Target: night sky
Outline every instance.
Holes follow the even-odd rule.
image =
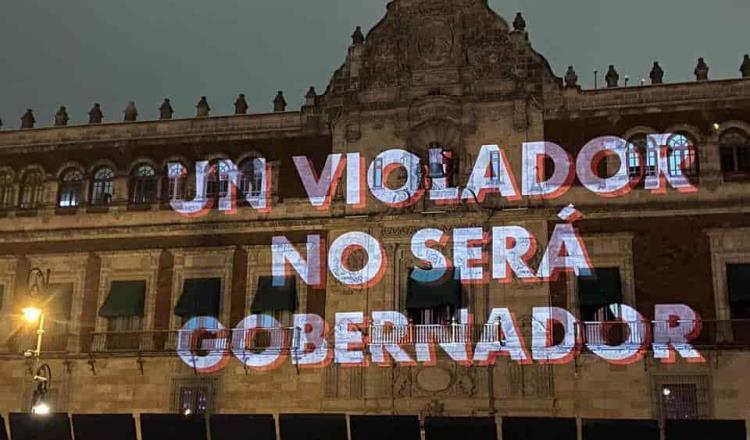
[[[366,32],[385,14],[386,0],[43,0],[4,1],[0,9],[0,114],[4,129],[18,128],[20,116],[28,108],[33,108],[39,126],[49,126],[59,105],[67,105],[72,124],[84,123],[93,101],[101,103],[107,121],[120,121],[127,101],[135,100],[142,119],[155,119],[163,98],[170,97],[177,117],[192,117],[199,97],[206,94],[214,115],[231,114],[235,97],[241,92],[246,93],[252,112],[268,112],[276,90],[283,90],[291,109],[298,108],[308,87],[313,84],[322,93],[335,69],[343,62],[353,29],[360,24]],[[568,65],[574,65],[584,87],[593,87],[593,70],[600,70],[600,82],[609,64],[615,64],[622,78],[628,74],[632,85],[647,77],[653,61],[659,60],[666,73],[665,82],[690,81],[697,57],[703,56],[711,67],[710,78],[738,78],[742,55],[750,52],[750,3],[746,0],[618,0],[490,0],[490,5],[510,23],[518,11],[524,12],[533,46],[547,58],[557,76],[563,76]]]

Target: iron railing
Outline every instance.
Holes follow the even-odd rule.
[[[172,354],[181,351],[207,352],[213,350],[233,350],[237,352],[260,352],[283,351],[290,353],[304,349],[301,345],[302,329],[290,327],[250,329],[220,329],[97,332],[83,336],[45,334],[42,353],[53,354],[76,352],[99,354],[135,353]],[[419,344],[474,344],[482,342],[495,342],[506,343],[500,324],[473,324],[449,323],[425,325],[370,325],[362,330],[365,345],[394,345],[411,346]],[[600,350],[615,346],[619,349],[634,347],[650,348],[655,334],[667,332],[674,322],[638,322],[628,323],[614,321],[610,322],[578,322],[574,330],[579,348],[594,347]],[[689,343],[700,350],[735,350],[750,349],[750,320],[733,320],[729,321],[702,321],[688,323],[701,328],[699,332]],[[33,335],[18,335],[11,336],[6,344],[6,352],[21,354],[33,346]],[[533,343],[532,322],[518,322],[518,334],[528,347]],[[563,336],[561,327],[553,326],[549,334],[544,335],[545,341],[556,345],[562,341]],[[334,331],[328,334],[329,345],[333,346]]]

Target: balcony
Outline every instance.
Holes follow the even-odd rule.
[[[214,350],[233,350],[237,352],[262,353],[286,352],[292,354],[301,349],[300,328],[284,327],[280,328],[262,328],[247,330],[214,329],[184,330],[108,332],[92,333],[84,337],[66,334],[45,334],[42,345],[42,355],[52,357],[64,355],[87,353],[93,355],[143,355],[166,356],[173,355],[181,351],[203,353]],[[499,324],[468,324],[454,323],[442,325],[371,325],[363,330],[363,339],[367,345],[400,345],[406,347],[422,344],[474,344],[482,342],[503,342],[504,338]],[[644,322],[630,323],[635,330],[631,333],[629,326],[622,322],[581,322],[576,325],[581,344],[604,349],[609,346],[650,348],[655,331],[666,332],[669,322]],[[701,331],[690,343],[700,350],[750,350],[750,320],[734,320],[730,321],[703,321],[699,323]],[[6,352],[20,355],[36,346],[36,335],[17,334],[11,337],[6,344]],[[527,346],[532,344],[531,322],[518,322],[519,335]],[[552,343],[557,345],[562,339],[561,328],[554,326],[552,333]],[[333,346],[334,335],[332,331],[328,335],[329,346]]]

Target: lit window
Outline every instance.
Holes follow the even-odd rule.
[[[187,174],[187,170],[185,166],[178,162],[168,164],[168,171],[167,175],[168,179],[168,199],[178,201],[184,199],[186,195]]]
[[[698,175],[698,166],[696,150],[694,145],[684,134],[675,134],[669,138],[667,143],[669,148],[669,159],[668,163],[669,169],[670,176],[677,176],[682,175],[692,177]]]
[[[501,181],[500,163],[501,159],[499,151],[490,151],[490,165],[491,171],[490,169],[491,174],[490,178],[492,183],[500,183]]]
[[[94,174],[92,185],[90,203],[94,206],[106,206],[111,204],[113,193],[113,186],[114,172],[109,168],[105,167],[97,170]]]
[[[80,205],[84,177],[83,173],[77,169],[69,169],[64,172],[62,176],[58,193],[58,206],[63,208],[76,207]]]
[[[374,173],[373,180],[373,188],[378,189],[383,189],[383,162],[382,158],[377,158],[374,162],[373,168],[374,170],[373,175]]]
[[[182,387],[180,390],[180,397],[179,395],[181,413],[188,415],[193,414],[204,414],[208,411],[209,395],[208,387]]]
[[[627,162],[628,166],[628,177],[637,177],[641,174],[640,157],[640,152],[638,151],[638,147],[631,143],[628,143],[626,151]]]

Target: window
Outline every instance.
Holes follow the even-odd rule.
[[[726,177],[732,177],[733,174],[746,174],[750,173],[750,137],[745,133],[739,130],[733,129],[724,133],[720,139],[720,150],[721,168]]]
[[[443,278],[433,283],[423,283],[412,279],[410,270],[408,280],[406,301],[405,305],[409,319],[416,325],[444,325],[452,323],[457,318],[457,312],[461,305],[461,290],[460,281],[456,279],[454,270],[448,270]]]
[[[750,319],[750,264],[727,264],[727,282],[730,308],[731,312],[731,319],[735,320]]]
[[[104,167],[97,170],[94,174],[92,185],[90,203],[94,206],[107,206],[111,204],[113,193],[113,185],[114,173],[110,168]]]
[[[0,172],[0,209],[5,209],[13,207],[15,205],[14,194],[15,194],[14,187],[14,180],[13,176],[11,172],[6,170],[7,171]]]
[[[179,407],[182,414],[204,414],[208,411],[209,405],[209,392],[207,387],[181,387],[179,394]]]
[[[650,142],[649,137],[645,134],[639,134],[629,138],[626,153],[628,168],[628,173],[629,177],[636,177],[641,175],[641,169],[645,158],[645,166],[644,173],[647,177],[656,175],[658,155],[658,148]]]
[[[240,169],[241,175],[239,191],[241,198],[260,196],[262,191],[264,174],[263,163],[260,159],[248,159],[241,164]]]
[[[167,175],[168,182],[167,189],[167,196],[168,200],[174,200],[176,201],[188,199],[188,175],[187,168],[182,164],[178,162],[168,164]]]
[[[67,170],[62,174],[58,194],[58,206],[63,208],[76,207],[80,205],[84,177],[82,171],[72,168]]]
[[[581,319],[585,322],[603,322],[612,321],[615,317],[607,306],[611,304],[621,304],[623,300],[620,274],[618,268],[596,268],[591,275],[578,277],[578,292],[580,315]]]
[[[136,167],[131,178],[130,195],[130,203],[133,205],[145,205],[153,203],[156,201],[157,188],[156,182],[156,173],[154,168],[147,164],[143,164]]]
[[[452,151],[446,149],[435,143],[431,143],[428,155],[427,176],[431,179],[445,179],[443,186],[447,187],[452,186],[456,169],[455,159]],[[438,187],[434,188],[436,182],[432,182],[433,189],[442,189]]]
[[[732,331],[735,343],[742,344],[750,344],[750,264],[728,264],[726,268],[727,274],[727,283]]]
[[[375,158],[373,165],[373,189],[382,189],[384,184],[383,179],[383,162],[382,158]]]
[[[654,402],[658,402],[656,412],[658,417],[664,419],[689,419],[704,418],[709,416],[709,394],[707,377],[700,375],[670,376],[655,376],[654,381]]]
[[[697,390],[695,384],[664,384],[662,387],[662,394],[663,398],[662,405],[664,417],[667,419],[693,419],[698,417]]]
[[[199,415],[211,412],[214,408],[214,402],[216,390],[216,382],[212,379],[182,379],[173,381],[173,393],[172,406],[174,410],[184,415]]]
[[[21,209],[36,209],[41,207],[44,188],[44,174],[39,170],[33,170],[26,172],[22,179],[19,204]]]
[[[493,184],[502,183],[500,170],[501,166],[500,164],[501,158],[499,151],[491,151],[490,153],[491,181]]]
[[[218,318],[220,313],[221,293],[221,278],[197,278],[184,280],[182,294],[179,299],[174,310],[175,315],[179,316],[185,322],[194,317],[211,317]]]
[[[258,279],[257,289],[251,305],[251,312],[255,314],[261,314],[274,317],[280,323],[282,327],[287,327],[291,326],[291,315],[297,310],[297,300],[296,277],[292,276],[284,278],[281,282],[273,282],[276,280],[271,276],[260,276]],[[262,327],[272,327],[272,322],[263,322]]]
[[[211,199],[216,198],[222,198],[227,195],[229,190],[230,178],[229,174],[230,170],[225,161],[219,161],[218,164],[213,164],[209,173],[207,180],[207,198]]]
[[[628,177],[637,177],[641,174],[640,157],[640,153],[635,145],[629,143],[626,148],[626,154],[628,169]]]
[[[694,144],[686,135],[677,133],[670,137],[667,142],[669,150],[668,161],[669,172],[671,176],[678,176],[681,174],[688,177],[694,177],[698,175],[698,165],[697,152]]]
[[[110,292],[99,311],[99,316],[107,319],[107,332],[112,334],[107,335],[106,346],[107,350],[120,349],[133,349],[139,347],[139,337],[138,333],[142,328],[142,323],[144,312],[145,290],[145,281],[113,281],[110,288]]]

